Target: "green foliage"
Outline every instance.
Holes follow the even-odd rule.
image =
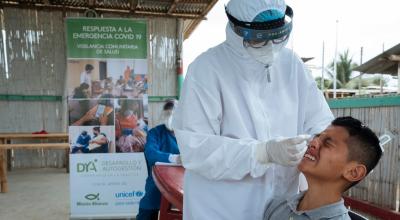
[[[380,86],[380,83],[381,77],[377,76],[371,77],[366,78],[366,75],[364,74],[362,79],[361,80],[361,87],[364,88],[370,86]],[[360,79],[361,78],[357,77],[352,79],[346,84],[346,88],[351,89],[358,89],[359,85]],[[383,86],[387,86],[387,82],[386,79],[383,79]]]
[[[353,62],[352,57],[349,57],[349,50],[347,49],[344,53],[340,54],[336,64],[337,72],[337,88],[346,88],[346,84],[351,80],[350,78],[351,76],[352,70],[358,66],[358,64]],[[333,74],[334,71],[334,62],[333,61],[328,65]],[[331,77],[333,78],[333,76],[331,73]],[[333,88],[333,85],[329,86]]]
[[[331,84],[332,83],[331,80],[325,79],[324,80],[324,89],[330,88],[329,87]],[[319,89],[323,89],[321,87],[321,77],[316,77],[315,80]]]
[[[359,65],[357,63],[353,62],[352,57],[349,57],[349,50],[347,50],[340,54],[336,64],[337,66],[337,89],[343,88],[350,89],[358,89],[360,80],[360,77],[355,77],[351,79],[351,74],[353,69]],[[374,86],[380,86],[381,77],[377,76],[373,77],[366,77],[365,73],[361,80],[361,87]],[[332,80],[324,79],[324,89],[333,89],[333,81],[334,63],[333,61],[328,65],[329,71],[326,71]],[[315,78],[318,88],[322,89],[321,88],[321,77],[317,77]],[[387,81],[383,80],[383,86],[387,85]]]

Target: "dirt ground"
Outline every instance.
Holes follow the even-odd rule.
[[[41,168],[43,169],[19,169],[8,172],[8,185],[9,191],[6,193],[0,193],[0,220],[62,220],[69,219],[69,174],[63,169]]]
[[[69,175],[65,168],[61,169],[49,168],[40,168],[38,169],[18,169],[8,172],[8,185],[9,191],[6,193],[0,193],[0,220],[70,220]],[[134,220],[134,218],[124,219],[127,220]]]

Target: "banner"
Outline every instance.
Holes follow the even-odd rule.
[[[92,218],[135,217],[140,199],[144,196],[144,188],[147,175],[146,164],[143,152],[146,139],[148,117],[147,74],[148,70],[147,57],[147,22],[142,20],[112,19],[67,18],[66,23],[67,47],[67,82],[70,148],[70,179],[71,217],[77,218],[81,217]]]
[[[137,180],[147,174],[142,172],[146,170],[146,165],[141,154],[89,154],[84,157],[76,157],[72,156],[70,161],[71,167],[76,170],[70,170],[71,206],[71,215],[82,217],[128,217],[133,215],[139,201],[144,195],[143,183]]]
[[[145,21],[136,21],[120,19],[67,19],[67,36],[68,58],[105,58],[128,59],[145,59],[147,56],[147,46],[146,23]]]

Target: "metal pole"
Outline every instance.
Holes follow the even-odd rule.
[[[321,72],[321,91],[325,92],[324,91],[324,68],[325,70],[324,63],[324,55],[325,45],[323,40],[322,51],[322,57]]]
[[[362,78],[362,74],[364,73],[360,72],[358,87],[359,91],[359,95],[361,95]],[[363,62],[362,58],[363,60],[363,47],[361,47],[360,52],[360,66],[361,66]]]
[[[333,94],[333,98],[336,98],[336,94],[337,80],[337,58],[338,36],[338,20],[336,20],[336,42],[335,47],[334,64],[334,81],[333,88],[334,92]]]
[[[380,77],[380,83],[379,81],[380,85],[380,95],[384,94],[383,93],[383,75],[381,72]],[[385,50],[384,47],[385,47],[383,42],[382,47],[382,54]]]
[[[176,34],[177,38],[177,42],[176,49],[177,47],[176,53],[176,57],[177,85],[177,96],[180,97],[180,95],[184,79],[183,74],[183,63],[182,59],[183,55],[183,25],[183,19],[179,18],[178,20],[177,18],[177,29]]]

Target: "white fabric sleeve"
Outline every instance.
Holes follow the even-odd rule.
[[[258,177],[263,175],[266,171],[269,165],[263,165],[258,163],[255,157],[256,146],[261,142],[254,139],[236,139],[219,135],[223,108],[217,86],[203,86],[189,77],[185,81],[183,91],[181,95],[179,106],[174,113],[173,120],[173,125],[178,144],[183,165],[186,169],[191,170],[209,179],[229,179],[238,180],[250,174],[253,177]]]
[[[82,83],[86,82],[86,76],[85,72],[82,72],[80,75],[80,83]]]
[[[304,127],[304,131],[301,133],[306,133],[312,135],[318,134],[327,128],[330,124],[333,121],[334,117],[322,93],[318,88],[312,76],[308,74],[308,84],[306,92],[306,96],[304,102],[305,114]]]

